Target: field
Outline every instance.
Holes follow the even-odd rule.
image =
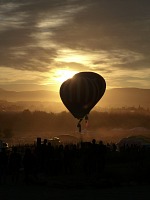
[[[58,200],[56,199],[73,200],[85,199],[89,200],[93,199],[94,200],[100,200],[98,199],[105,200],[115,200],[119,199],[126,200],[144,200],[148,199],[150,188],[150,186],[138,186],[122,187],[116,188],[98,189],[90,188],[82,189],[78,189],[72,188],[74,189],[60,188],[54,188],[47,186],[34,186],[28,185],[30,186],[21,185],[17,186],[19,185],[14,186],[10,185],[11,186],[4,186],[0,187],[0,191],[1,199],[4,200],[13,200],[11,199],[18,200],[25,200],[29,199],[36,200],[44,200],[53,199]]]
[[[81,134],[77,131],[65,131],[67,132],[56,131],[14,131],[14,135],[12,138],[8,138],[4,140],[8,143],[10,144],[8,145],[24,144],[28,144],[26,143],[32,144],[35,142],[36,142],[37,137],[39,137],[43,140],[45,139],[49,139],[54,137],[58,137],[62,143],[77,143],[81,141],[81,140],[86,141],[92,141],[92,139],[96,139],[98,141],[103,140],[106,144],[107,142],[111,143],[112,142],[117,143],[123,138],[129,137],[132,136],[144,136],[149,138],[150,136],[150,129],[145,129],[141,127],[136,127],[138,128],[128,129],[123,129],[119,128],[113,129],[109,129],[103,128],[95,130],[88,130],[90,131],[83,130],[82,134]]]
[[[57,174],[53,173],[48,175],[42,172],[38,172],[38,179],[34,180],[33,178],[29,183],[24,182],[24,171],[20,171],[19,178],[17,182],[13,182],[9,173],[5,180],[0,186],[0,191],[1,199],[6,200],[13,200],[11,199],[19,200],[23,200],[30,199],[35,200],[62,199],[71,200],[85,199],[89,200],[93,199],[98,200],[98,199],[107,200],[119,199],[126,200],[124,199],[133,200],[145,200],[149,194],[150,187],[150,183],[149,179],[150,177],[149,172],[150,162],[149,155],[149,151],[145,154],[144,159],[141,166],[140,160],[137,160],[136,157],[132,157],[132,155],[137,155],[133,148],[131,153],[125,152],[122,154],[118,152],[108,152],[106,159],[106,164],[105,169],[99,172],[98,170],[96,174],[93,170],[91,174],[83,172],[79,167],[79,171],[74,167],[73,173],[69,173],[69,174],[57,172]],[[82,158],[78,160],[81,165]],[[146,155],[149,157],[145,157]]]

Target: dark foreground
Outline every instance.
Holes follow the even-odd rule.
[[[46,144],[34,146],[21,146],[15,147],[11,150],[7,151],[3,149],[0,154],[0,200],[41,200],[56,199],[67,200],[84,199],[88,200],[105,199],[137,200],[139,199],[144,200],[149,199],[150,183],[150,175],[149,171],[150,167],[150,148],[142,147],[136,145],[130,146],[124,146],[118,150],[114,144],[110,145],[111,144],[104,145],[101,141],[98,145],[94,140],[92,143],[83,143],[79,146],[73,145],[69,145],[56,147]]]
[[[101,189],[87,188],[81,189],[77,189],[73,188],[71,189],[63,188],[63,189],[55,187],[55,188],[47,186],[39,186],[27,185],[29,186],[23,185],[18,186],[12,185],[2,186],[0,189],[0,199],[5,200],[31,200],[29,199],[36,200],[46,200],[51,199],[58,200],[56,199],[65,200],[77,200],[81,199],[92,200],[110,200],[108,199],[114,200],[118,199],[125,200],[144,200],[149,199],[149,196],[150,186],[135,186],[125,187]]]

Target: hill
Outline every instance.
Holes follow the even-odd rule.
[[[105,94],[97,105],[97,106],[104,107],[114,108],[119,107],[136,107],[140,106],[144,108],[150,108],[150,89],[129,88],[128,88],[116,88],[112,89],[106,90]],[[57,92],[45,90],[27,91],[15,92],[17,91],[9,91],[2,89],[0,89],[0,100],[2,101],[15,102],[32,102],[32,105],[34,101],[37,102],[46,102],[53,103],[57,102],[57,107],[60,103],[60,108],[62,103],[59,96],[59,93]],[[62,109],[64,109],[64,106],[62,106]]]
[[[44,90],[28,91],[20,91],[20,92],[4,90],[5,89],[0,89],[0,100],[11,101],[9,102],[24,101],[50,101],[50,102],[54,101],[58,101],[58,93],[53,91]]]
[[[116,88],[108,90],[107,90],[104,96],[101,100],[99,104],[100,105],[103,107],[136,107],[140,106],[146,108],[150,108],[150,89],[146,89],[132,88]]]

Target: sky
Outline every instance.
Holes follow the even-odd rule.
[[[100,74],[106,79],[107,89],[113,88],[132,87],[150,89],[150,1],[148,0],[64,0],[0,0],[0,88],[8,87],[8,89],[25,90],[32,89],[36,84],[36,89],[44,87],[54,91],[59,90],[61,83],[75,73],[82,71],[93,71]]]

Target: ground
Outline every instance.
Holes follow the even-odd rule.
[[[58,188],[52,188],[48,186],[39,186],[27,185],[29,186],[23,185],[17,186],[13,185],[2,186],[0,189],[0,193],[1,197],[0,199],[5,200],[47,200],[51,199],[58,200],[56,199],[63,200],[77,200],[81,199],[90,200],[115,200],[119,199],[124,200],[145,200],[150,198],[148,198],[149,196],[150,186],[135,186],[114,188],[100,189],[89,188],[81,189],[74,189],[76,188],[71,189],[63,188],[64,189]]]

